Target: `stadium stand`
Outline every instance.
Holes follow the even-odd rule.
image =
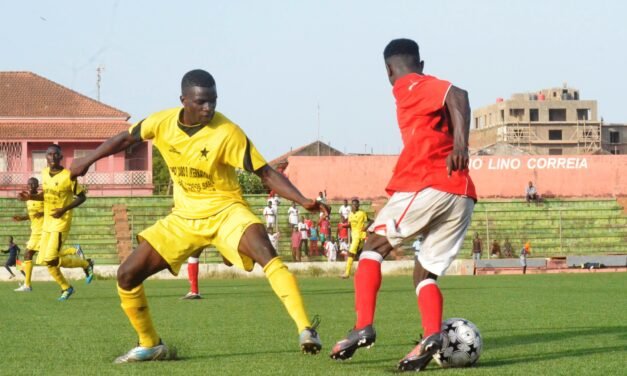
[[[508,237],[517,256],[524,243],[529,240],[532,245],[532,257],[554,257],[580,255],[605,255],[627,253],[627,217],[616,199],[578,199],[574,200],[547,200],[540,206],[528,206],[522,201],[488,200],[481,201],[476,205],[472,222],[462,248],[461,258],[470,258],[471,238],[476,231],[484,241],[484,260],[487,256],[489,245],[495,238],[502,243]],[[98,264],[114,264],[119,262],[119,252],[126,247],[129,252],[136,244],[136,234],[170,212],[172,205],[172,198],[165,196],[146,197],[91,197],[80,207],[75,210],[72,228],[67,246],[80,243],[89,257],[93,257]],[[25,204],[14,199],[0,198],[0,209],[3,215],[0,219],[0,248],[5,247],[7,235],[13,235],[18,245],[23,249],[29,235],[29,222],[12,222],[11,216],[25,213]],[[279,207],[279,228],[281,235],[278,252],[286,260],[290,260],[290,229],[287,220],[287,210],[290,203],[283,201]],[[261,217],[261,209],[267,205],[267,195],[247,195],[246,199],[254,212]],[[332,227],[334,237],[338,219],[337,211],[342,202],[332,202]],[[204,252],[203,262],[220,262],[222,258],[215,252]],[[371,218],[375,215],[371,201],[362,201],[361,206]],[[413,253],[409,240],[397,255],[410,257]],[[126,225],[114,211],[114,204],[118,210],[126,210]],[[128,227],[128,232],[120,231],[120,227]],[[311,214],[312,219],[318,220],[315,214]],[[324,260],[323,256],[313,259]]]

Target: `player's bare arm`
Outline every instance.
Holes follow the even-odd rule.
[[[330,210],[328,206],[315,200],[309,199],[303,196],[300,192],[286,177],[279,173],[268,165],[265,165],[254,172],[261,178],[264,185],[265,185],[277,193],[284,198],[296,202],[309,211],[314,212],[322,211],[325,215],[329,214]]]
[[[30,200],[39,201],[43,201],[44,197],[43,196],[43,192],[40,192],[36,194],[27,191],[23,191],[18,193],[18,199],[21,201],[26,201]]]
[[[124,131],[110,138],[99,146],[98,148],[88,155],[82,158],[75,159],[72,163],[69,169],[71,174],[71,178],[74,179],[79,176],[84,176],[88,170],[90,166],[98,160],[105,157],[119,152],[125,150],[129,147],[143,141],[126,131]]]
[[[86,201],[86,197],[83,191],[81,193],[77,195],[73,201],[68,205],[62,208],[58,208],[53,210],[52,217],[57,218],[59,218],[68,211],[73,209],[79,206]]]
[[[450,175],[452,171],[460,171],[467,168],[469,162],[468,143],[470,124],[470,108],[467,91],[452,85],[445,99],[446,107],[449,113],[451,122],[454,141],[453,151],[446,159],[448,173]]]

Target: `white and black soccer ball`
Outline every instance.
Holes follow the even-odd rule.
[[[474,365],[479,358],[482,350],[482,339],[478,328],[471,322],[462,318],[451,318],[443,322],[441,330],[445,333],[442,349],[435,354],[433,358],[442,368],[457,367],[466,367]]]

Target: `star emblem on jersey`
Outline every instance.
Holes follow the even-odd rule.
[[[209,152],[206,147],[202,147],[204,148],[201,151],[200,149],[200,154],[201,154],[199,158],[201,159],[208,160],[207,155]]]

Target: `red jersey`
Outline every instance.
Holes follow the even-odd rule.
[[[319,227],[320,233],[326,235],[327,237],[330,236],[330,224],[328,220],[324,219],[319,221]]]
[[[445,107],[446,96],[452,84],[447,81],[440,80],[432,76],[411,73],[396,80],[393,89],[397,107],[397,118],[404,146],[396,165],[391,179],[386,188],[387,193],[391,195],[395,192],[418,192],[428,187],[441,191],[470,197],[476,200],[475,188],[467,170],[461,171],[453,171],[449,178],[445,159],[452,152],[454,143],[449,116]]]
[[[348,223],[344,223],[340,222],[338,225],[338,238],[341,239],[348,239],[348,229],[350,225]]]

